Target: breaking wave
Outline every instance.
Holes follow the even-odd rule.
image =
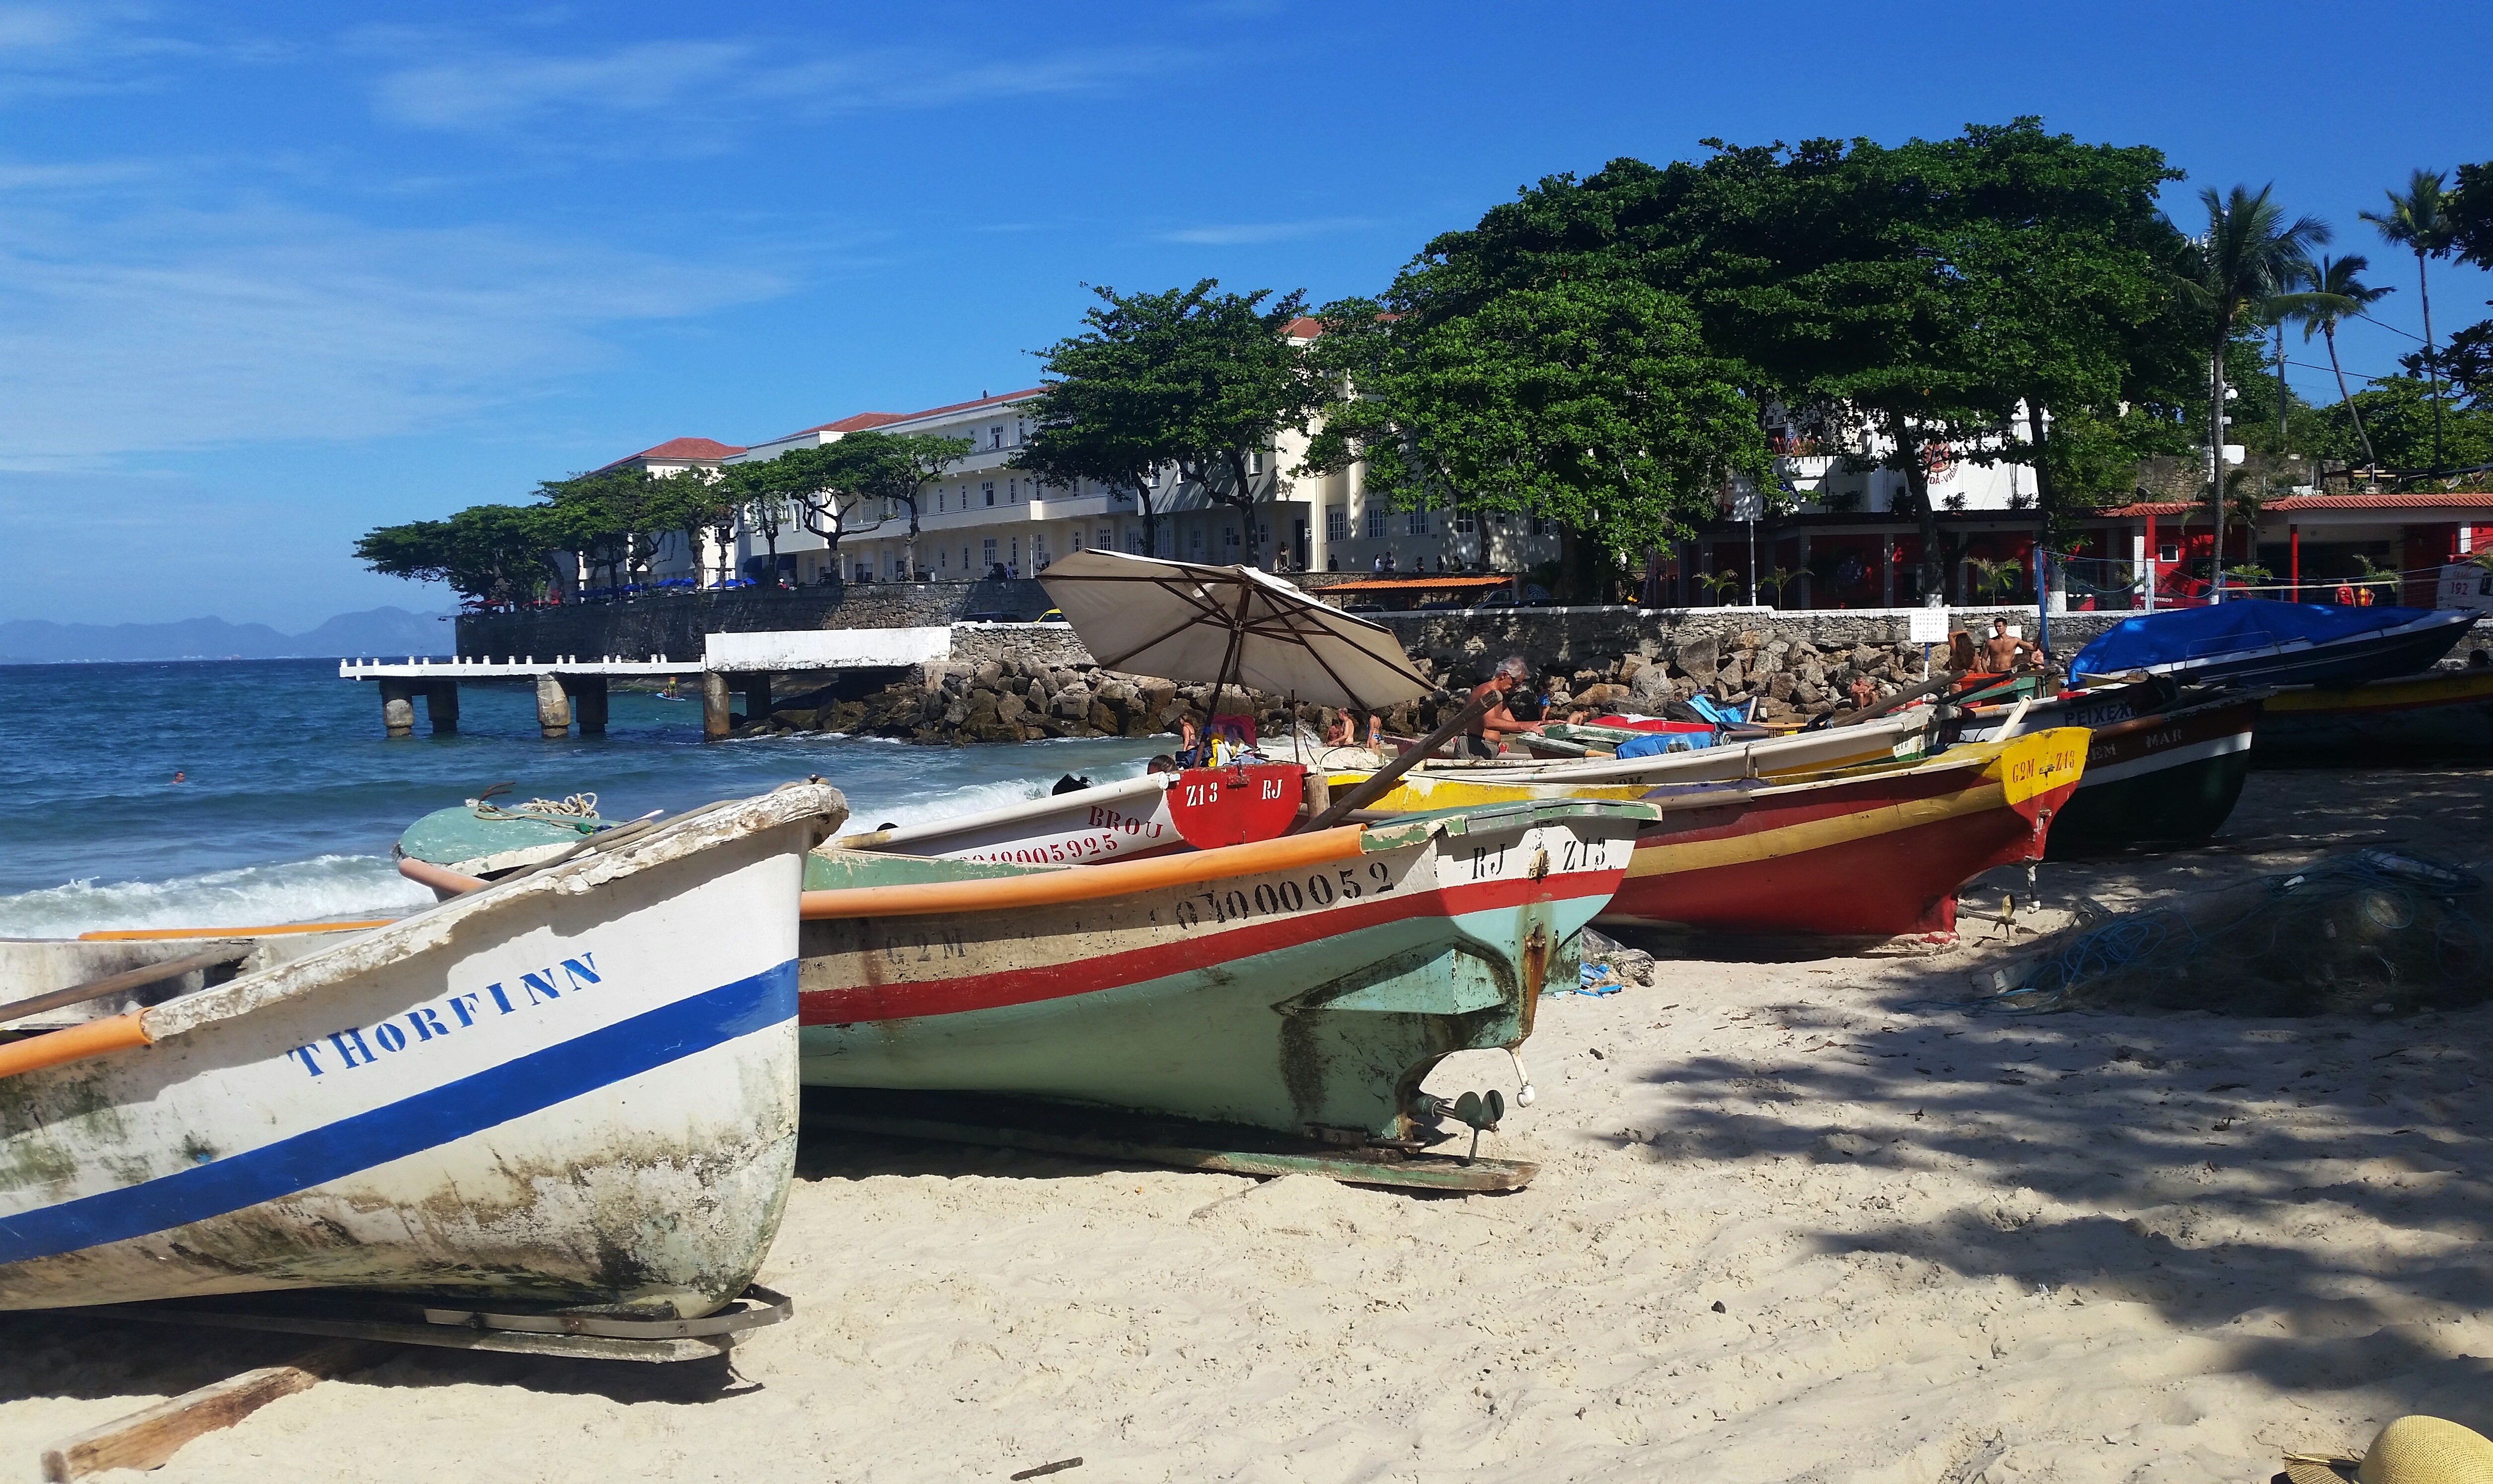
[[[229,869],[160,881],[99,882],[90,877],[0,899],[0,936],[61,937],[98,930],[238,926],[402,916],[433,903],[432,893],[399,876],[387,859],[333,854],[285,864]]]

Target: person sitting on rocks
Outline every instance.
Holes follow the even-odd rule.
[[[1468,699],[1489,698],[1487,707],[1472,724],[1474,729],[1457,740],[1456,757],[1493,757],[1499,755],[1505,735],[1541,731],[1543,724],[1537,721],[1528,722],[1517,719],[1508,707],[1506,697],[1518,685],[1527,682],[1531,668],[1520,656],[1511,656],[1500,663],[1487,681],[1471,689]]]

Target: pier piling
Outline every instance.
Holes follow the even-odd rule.
[[[771,712],[770,679],[766,670],[737,674],[734,683],[742,695],[745,720],[749,724],[766,720]]]
[[[458,731],[460,703],[458,682],[454,680],[434,680],[427,683],[427,712],[432,734],[454,734]]]
[[[570,709],[582,736],[600,735],[607,731],[609,709],[608,680],[603,676],[566,675],[560,677],[560,683],[570,701]]]
[[[568,737],[571,720],[571,708],[562,681],[556,675],[549,673],[538,676],[536,683],[537,715],[543,738],[552,739]]]
[[[411,697],[413,686],[409,681],[384,678],[379,683],[385,730],[389,738],[412,737],[414,723],[414,709]]]
[[[719,671],[706,670],[702,677],[704,733],[706,741],[727,737],[731,729],[730,693],[728,677]]]

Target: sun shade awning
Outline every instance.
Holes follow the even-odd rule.
[[[1197,564],[1093,549],[1057,560],[1039,577],[1043,586],[1098,664],[1106,668],[1190,683],[1232,683],[1305,701],[1368,709],[1427,697],[1435,685],[1414,668],[1390,630],[1326,606],[1293,586],[1246,567]]]

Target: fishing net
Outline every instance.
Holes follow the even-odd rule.
[[[2385,849],[2365,849],[2177,904],[2122,913],[2103,912],[2027,968],[2022,983],[1975,1003],[1985,1013],[2032,1013],[2067,1009],[2196,1009],[2247,1017],[2383,1014],[2463,1007],[2493,999],[2493,934],[2487,931],[2482,879],[2466,870]]]

